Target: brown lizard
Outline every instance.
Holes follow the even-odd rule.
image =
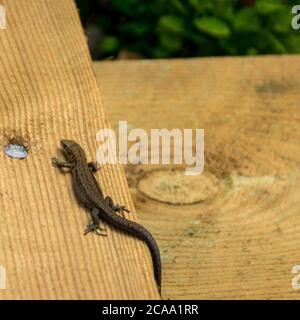
[[[104,198],[103,193],[93,173],[99,169],[98,165],[94,162],[87,163],[85,153],[79,144],[71,140],[61,140],[61,145],[66,161],[66,162],[61,161],[56,158],[52,158],[52,164],[59,168],[67,168],[71,170],[73,179],[73,188],[79,203],[85,206],[91,211],[92,221],[87,227],[84,234],[86,234],[92,231],[99,235],[103,235],[100,231],[104,229],[100,227],[100,219],[105,221],[114,227],[130,234],[138,238],[146,243],[150,251],[152,258],[154,270],[154,275],[160,293],[161,283],[161,262],[159,249],[155,240],[151,233],[141,225],[125,218],[122,211],[130,211],[124,206],[114,205],[113,200],[108,196]],[[123,216],[118,215],[116,212],[120,212]]]

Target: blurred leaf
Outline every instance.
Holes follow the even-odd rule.
[[[256,4],[255,5],[258,12],[259,13],[263,15],[268,15],[272,14],[277,11],[280,10],[284,9],[285,7],[282,1],[283,0],[256,0]]]
[[[234,8],[234,4],[238,2],[240,0],[216,0],[214,6],[212,13],[216,16],[223,18],[228,18],[230,19],[232,17]]]
[[[197,18],[194,20],[194,24],[197,29],[214,37],[221,38],[225,38],[230,36],[231,32],[231,31],[227,24],[223,21],[217,18],[213,17],[204,17],[202,18]]]
[[[252,47],[250,48],[246,51],[247,56],[248,55],[252,55],[253,56],[258,54],[258,53],[257,49],[256,49]]]
[[[184,31],[184,22],[182,18],[172,15],[166,15],[159,18],[158,26],[160,29],[169,31],[173,33],[182,34]]]
[[[187,14],[187,7],[183,4],[182,3],[180,0],[171,0],[171,3],[174,8],[177,11],[182,14],[185,15]]]
[[[291,31],[291,23],[293,16],[290,9],[288,11],[286,7],[284,10],[277,11],[274,13],[269,17],[269,21],[270,29],[278,33],[287,33]]]
[[[213,4],[212,0],[188,0],[189,3],[192,8],[196,10],[197,13],[203,13],[207,10],[213,10],[214,6],[214,2]]]
[[[165,33],[160,35],[160,41],[162,45],[162,46],[171,51],[176,51],[180,49],[182,45],[182,39],[174,34]]]
[[[267,31],[266,31],[261,35],[264,35],[264,39],[269,46],[269,49],[274,53],[280,54],[284,54],[288,52],[287,51],[284,45],[271,33]]]
[[[250,7],[249,8],[245,8],[240,10],[234,17],[232,22],[233,26],[234,29],[239,32],[254,32],[259,30],[260,28],[260,20],[255,9]]]
[[[101,51],[105,53],[113,53],[117,51],[120,47],[120,43],[117,37],[111,36],[107,36],[105,37],[104,37],[100,45]]]

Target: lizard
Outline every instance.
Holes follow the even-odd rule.
[[[161,291],[161,261],[159,248],[152,234],[145,228],[141,225],[133,221],[126,219],[124,215],[124,211],[129,212],[126,206],[115,204],[110,196],[104,197],[103,193],[94,175],[100,168],[97,162],[87,162],[85,152],[79,144],[72,140],[63,139],[61,143],[62,150],[66,161],[62,161],[55,157],[52,159],[52,163],[55,167],[62,168],[66,168],[70,170],[72,174],[72,183],[74,192],[78,202],[89,210],[91,214],[92,222],[88,224],[84,233],[86,236],[90,231],[102,236],[107,236],[101,232],[105,228],[101,228],[101,222],[103,221],[120,230],[136,237],[146,243],[150,251],[152,259],[154,271],[154,276],[160,293]],[[116,213],[121,213],[121,216]]]

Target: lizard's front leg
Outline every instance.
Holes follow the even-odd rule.
[[[69,163],[65,162],[62,161],[57,158],[53,157],[55,158],[52,158],[52,162],[53,166],[60,168],[67,168],[71,169],[75,166],[74,165],[73,163]]]

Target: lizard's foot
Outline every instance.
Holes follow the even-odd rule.
[[[102,233],[100,232],[106,229],[100,227],[99,224],[95,223],[90,223],[92,224],[87,225],[86,229],[84,233],[84,235],[86,235],[90,232],[94,232],[96,234],[100,236],[107,236],[107,234],[106,233]]]
[[[75,166],[71,163],[64,162],[55,157],[54,156],[51,160],[53,166],[57,167],[58,168],[66,168],[71,169]]]
[[[55,157],[53,157],[52,159],[51,157],[51,162],[53,166],[58,167],[59,165],[59,159]]]
[[[121,213],[124,218],[124,211],[127,211],[125,212],[130,213],[130,211],[126,208],[128,207],[124,206],[118,204],[114,205],[112,198],[109,196],[107,196],[104,200],[105,204],[109,207],[115,212]]]
[[[124,211],[128,213],[130,213],[129,208],[128,210],[126,206],[121,206],[123,205],[115,204],[117,205],[113,205],[112,208],[115,212],[121,213],[122,217],[125,218]]]
[[[128,213],[130,213],[130,211],[127,207],[122,205],[116,204],[115,206],[114,204],[112,209],[116,212],[120,212],[122,213],[124,211]]]

